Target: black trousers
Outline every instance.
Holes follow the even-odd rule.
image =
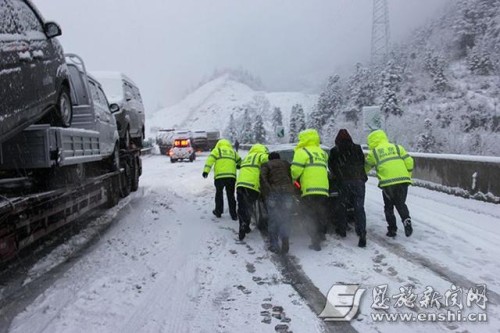
[[[382,189],[384,204],[384,211],[389,231],[397,231],[396,217],[394,213],[394,207],[395,207],[403,221],[411,217],[406,203],[407,194],[408,190],[408,184],[397,184],[381,188]]]
[[[222,214],[224,210],[223,190],[226,189],[226,193],[229,207],[229,211],[231,216],[232,217],[238,216],[236,214],[235,186],[236,180],[235,178],[218,178],[220,179],[215,179],[214,184],[216,188],[215,203],[215,212],[218,214]]]
[[[326,209],[328,202],[328,197],[320,195],[308,195],[301,198],[301,202],[303,211],[306,212],[307,216],[310,220],[307,227],[309,235],[311,238],[312,244],[318,244],[321,242],[322,236],[326,233],[327,229],[327,216]]]
[[[253,212],[253,208],[255,203],[258,199],[260,194],[259,192],[245,187],[238,187],[237,190],[238,212],[239,221],[240,225],[245,225],[249,226],[251,221],[251,217]]]
[[[349,181],[344,181],[339,189],[338,207],[337,212],[338,224],[337,226],[339,230],[345,232],[347,227],[347,208],[353,207],[356,221],[356,232],[359,236],[366,232],[366,216],[364,208],[365,194],[365,184],[364,180],[351,180]]]

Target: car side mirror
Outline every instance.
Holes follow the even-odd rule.
[[[125,94],[125,97],[126,101],[129,101],[133,99],[133,97],[131,93],[127,91]]]
[[[111,113],[115,113],[119,111],[120,111],[120,106],[118,104],[114,103],[109,105],[109,110],[110,108]]]
[[[53,22],[46,22],[44,25],[44,31],[46,35],[49,39],[52,38],[62,35],[62,31],[60,27],[57,23]]]

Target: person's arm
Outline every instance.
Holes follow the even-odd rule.
[[[363,166],[365,162],[365,156],[362,149],[360,145],[357,145],[357,163],[360,163],[355,167]],[[365,183],[368,179],[368,178],[366,174],[366,170],[364,170],[363,172],[364,174],[364,178],[363,176]]]
[[[370,150],[366,157],[364,166],[365,170],[365,173],[369,174],[368,173],[372,168],[376,166],[376,163],[374,155],[373,150]]]
[[[235,151],[235,155],[236,167],[238,169],[240,169],[242,160],[238,153],[236,152]]]
[[[213,149],[207,159],[205,164],[203,172],[209,174],[213,165],[218,158],[218,149]]]
[[[407,153],[403,146],[399,146],[400,155],[404,162],[407,170],[410,174],[410,178],[411,176],[411,174],[414,168],[414,161],[412,157]]]
[[[306,164],[306,160],[307,158],[306,153],[302,150],[304,149],[300,149],[296,151],[295,151],[292,163],[290,168],[291,172],[292,180],[296,180],[299,179],[303,172]]]

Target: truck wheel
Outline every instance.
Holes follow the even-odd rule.
[[[59,95],[57,103],[55,110],[55,118],[54,116],[51,122],[51,125],[65,127],[70,127],[72,122],[73,113],[72,104],[68,87],[63,86]]]
[[[131,174],[132,178],[131,191],[133,191],[134,192],[138,190],[139,186],[139,176],[140,172],[139,168],[139,164],[136,158],[133,158]]]
[[[171,163],[175,163],[177,160],[178,159],[174,159],[172,158],[170,159]]]
[[[108,191],[108,200],[106,204],[106,208],[111,208],[115,206],[119,201],[120,195],[121,195],[120,186],[120,182],[118,177],[113,177],[113,178],[109,184],[107,191]]]
[[[130,164],[131,162],[129,158],[127,158],[123,164],[123,167],[124,171],[121,175],[120,180],[120,195],[122,198],[126,197],[130,194],[132,186],[132,169]]]
[[[120,166],[120,159],[119,142],[115,143],[114,149],[112,154],[109,158],[108,164],[109,168],[109,172],[110,170],[111,172],[119,170]]]

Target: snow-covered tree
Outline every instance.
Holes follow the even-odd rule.
[[[344,96],[342,83],[339,75],[335,75],[329,77],[327,85],[321,93],[319,97],[318,103],[315,111],[311,114],[309,126],[312,128],[321,129],[329,118],[337,115],[344,101]]]
[[[281,109],[279,107],[275,107],[273,111],[272,118],[272,123],[273,129],[275,129],[279,126],[283,126],[283,118]]]
[[[304,111],[302,105],[298,104],[297,104],[292,107],[290,119],[289,138],[289,143],[293,143],[297,142],[299,133],[306,128],[305,117]]]
[[[403,112],[399,104],[399,101],[397,95],[400,89],[400,85],[402,80],[400,73],[400,69],[390,60],[387,65],[385,70],[381,73],[382,79],[382,84],[383,88],[382,93],[382,100],[381,109],[383,113],[386,118],[390,115],[402,116]]]
[[[257,115],[253,129],[254,137],[254,142],[257,143],[262,143],[262,144],[267,142],[266,129],[265,131],[263,119],[261,115]]]
[[[243,116],[242,124],[242,128],[240,138],[241,143],[253,143],[254,136],[253,134],[252,123],[253,123],[251,118],[249,109],[246,109]]]
[[[224,132],[224,136],[230,140],[232,142],[234,142],[238,137],[238,132],[236,124],[233,113],[231,113],[228,126]]]
[[[369,106],[375,104],[375,99],[377,91],[376,85],[369,69],[358,63],[356,66],[355,72],[349,79],[347,85],[347,91],[349,102],[361,112],[362,106]]]
[[[417,151],[422,152],[429,153],[433,153],[437,152],[437,145],[436,140],[432,132],[432,122],[431,120],[427,118],[424,122],[424,132],[421,133],[417,141]]]
[[[476,43],[476,45],[468,50],[467,59],[467,66],[470,71],[475,74],[482,75],[488,75],[492,73],[494,69],[494,65],[491,59],[492,58],[490,53],[483,42],[481,41]]]
[[[444,70],[446,66],[446,63],[443,56],[439,55],[435,55],[432,51],[428,51],[425,58],[424,63],[425,68],[428,72],[433,80],[433,88],[435,91],[442,92],[446,91],[449,88],[448,81],[444,73]]]

